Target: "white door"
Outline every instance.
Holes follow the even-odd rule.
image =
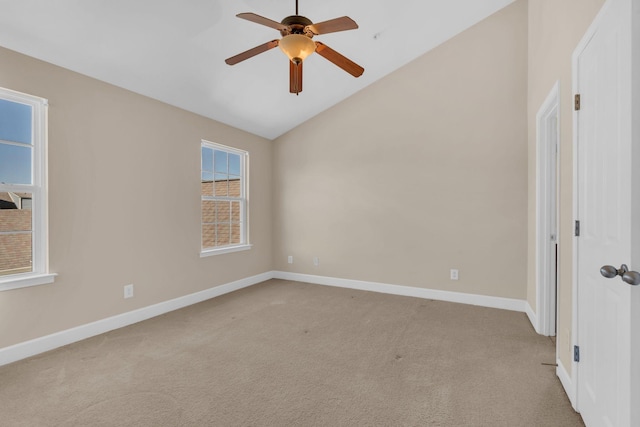
[[[632,248],[639,243],[632,235],[633,194],[638,192],[632,188],[632,136],[632,109],[632,48],[632,6],[637,7],[640,0],[609,0],[574,54],[574,86],[580,97],[580,110],[576,112],[577,188],[577,218],[580,222],[580,234],[577,238],[577,343],[579,347],[579,362],[574,366],[577,371],[577,406],[587,426],[637,426],[632,410],[640,402],[632,402],[632,363],[640,363],[631,359],[632,337],[631,315],[639,307],[632,307],[632,293],[639,291],[617,277],[608,280],[599,273],[602,266],[627,264],[631,269],[640,270],[640,265],[632,264]]]

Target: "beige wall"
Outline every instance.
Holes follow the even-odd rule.
[[[527,177],[527,2],[518,1],[361,92],[274,141],[274,267],[279,270],[520,299],[526,299]],[[460,269],[460,281],[449,281],[449,269]],[[320,257],[320,267],[313,267],[312,257]],[[294,255],[294,265],[287,264],[287,255]]]
[[[10,51],[0,48],[0,86],[49,99],[50,270],[59,274],[54,284],[0,292],[0,348],[264,272],[271,270],[271,142],[193,114]],[[250,200],[252,250],[200,259],[200,142],[202,138],[249,151],[251,164]],[[123,286],[130,283],[135,285],[135,298],[123,300]]]
[[[528,255],[528,274],[527,299],[532,307],[536,307],[535,263],[536,203],[536,114],[556,81],[560,81],[560,118],[559,233],[559,271],[557,343],[560,357],[565,368],[570,372],[572,358],[571,339],[572,317],[572,234],[573,230],[572,193],[573,189],[572,124],[572,69],[571,58],[573,51],[605,0],[529,0],[529,32],[528,145],[529,196]]]

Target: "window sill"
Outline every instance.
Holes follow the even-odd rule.
[[[221,254],[230,253],[248,250],[252,248],[252,244],[241,244],[243,245],[229,246],[214,249],[210,249],[202,250],[200,254],[200,258],[205,257],[217,255]]]
[[[41,285],[53,283],[57,274],[53,273],[52,274],[32,273],[16,275],[11,276],[0,277],[0,291],[4,291],[21,288]]]

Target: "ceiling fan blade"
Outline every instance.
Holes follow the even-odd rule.
[[[316,51],[317,53],[336,65],[355,77],[358,77],[362,75],[365,69],[354,62],[320,42],[316,42]]]
[[[241,13],[236,15],[239,18],[243,19],[279,30],[287,30],[291,28],[280,23],[253,13]]]
[[[302,91],[303,62],[296,64],[289,60],[290,66],[290,93],[295,93],[296,95]]]
[[[306,27],[310,30],[316,35],[324,34],[341,31],[357,29],[358,27],[357,23],[347,16],[342,16],[344,17],[337,18],[322,22],[309,25]]]
[[[234,65],[240,62],[267,51],[279,45],[279,40],[273,40],[266,43],[255,47],[225,60],[228,65]]]

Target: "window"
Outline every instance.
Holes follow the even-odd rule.
[[[248,152],[202,140],[201,149],[201,256],[205,256],[242,250],[249,249],[247,219],[247,182]]]
[[[5,290],[53,282],[54,274],[48,274],[47,255],[47,205],[46,182],[46,128],[47,100],[40,98],[0,88],[0,290]]]

